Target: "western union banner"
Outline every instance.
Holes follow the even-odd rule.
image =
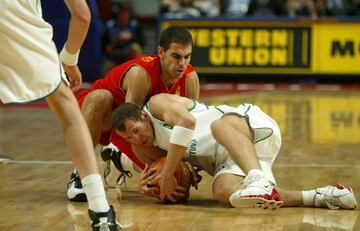
[[[356,23],[329,23],[313,24],[313,36],[312,43],[314,46],[312,54],[313,58],[313,72],[330,74],[333,73],[360,74],[360,22]]]
[[[192,63],[199,73],[283,73],[312,74],[316,73],[333,74],[339,73],[350,74],[360,74],[360,23],[319,23],[308,21],[270,21],[266,22],[252,21],[184,20],[166,20],[161,22],[162,29],[174,25],[187,27],[193,36],[194,44],[193,48]]]

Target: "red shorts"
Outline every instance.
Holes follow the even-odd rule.
[[[134,153],[131,148],[131,145],[113,131],[111,130],[107,130],[109,131],[104,131],[101,135],[100,139],[98,143],[104,146],[109,144],[110,142],[112,143],[122,152],[138,166],[139,168],[144,169],[145,165],[138,159]],[[86,96],[90,91],[91,90],[82,90],[84,91],[80,92],[77,98],[79,106],[81,107],[84,100]]]

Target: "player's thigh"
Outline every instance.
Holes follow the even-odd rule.
[[[253,136],[253,131],[250,127],[246,118],[236,113],[228,113],[223,116],[219,119],[215,120],[211,125],[211,130],[212,134],[216,137],[221,137],[225,134],[223,133],[228,133],[232,131],[240,132],[251,139]]]

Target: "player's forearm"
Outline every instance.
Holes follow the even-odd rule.
[[[164,165],[163,172],[165,174],[168,176],[173,176],[179,163],[185,155],[186,147],[185,147],[178,145],[173,144],[169,144],[169,148],[166,160]]]
[[[200,86],[198,77],[196,73],[194,71],[193,74],[192,72],[187,80],[187,84],[186,82],[187,88],[187,98],[198,100],[199,100],[200,90]]]
[[[91,14],[88,6],[85,0],[64,0],[71,14],[71,17],[69,25],[68,35],[66,43],[66,49],[71,53],[75,53],[79,51],[86,37],[89,27],[91,19]]]

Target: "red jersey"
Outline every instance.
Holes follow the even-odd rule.
[[[162,80],[160,76],[160,58],[156,55],[150,55],[143,55],[115,67],[102,79],[95,81],[91,90],[83,90],[78,96],[78,101],[81,106],[86,95],[91,91],[98,89],[105,89],[110,91],[113,96],[113,109],[125,102],[126,92],[121,89],[120,87],[126,72],[133,66],[137,65],[143,68],[147,73],[150,78],[151,87],[151,91],[150,95],[155,95],[161,93],[166,93],[175,94],[183,96],[187,96],[186,82],[187,78],[192,71],[194,71],[193,67],[189,64],[186,69],[182,77],[175,82],[170,89],[166,85]],[[99,142],[100,144],[105,145],[109,144],[111,142],[119,148],[124,153],[136,164],[143,169],[144,165],[135,155],[132,151],[130,145],[114,132],[109,131],[103,133]]]
[[[125,97],[126,93],[120,87],[125,74],[132,66],[137,65],[142,67],[147,73],[150,78],[151,88],[151,95],[155,95],[160,93],[164,93],[177,94],[183,96],[187,96],[186,85],[186,80],[189,74],[194,70],[190,64],[187,67],[182,77],[175,82],[169,90],[160,77],[160,60],[159,56],[155,55],[143,55],[131,60],[126,62],[120,65],[115,67],[102,79],[95,81],[91,90],[98,89],[104,89],[109,90],[112,94],[114,98],[114,106],[119,106],[125,102]],[[81,100],[82,96],[83,92],[82,91],[79,95],[78,99]],[[83,102],[79,102],[80,104]]]

